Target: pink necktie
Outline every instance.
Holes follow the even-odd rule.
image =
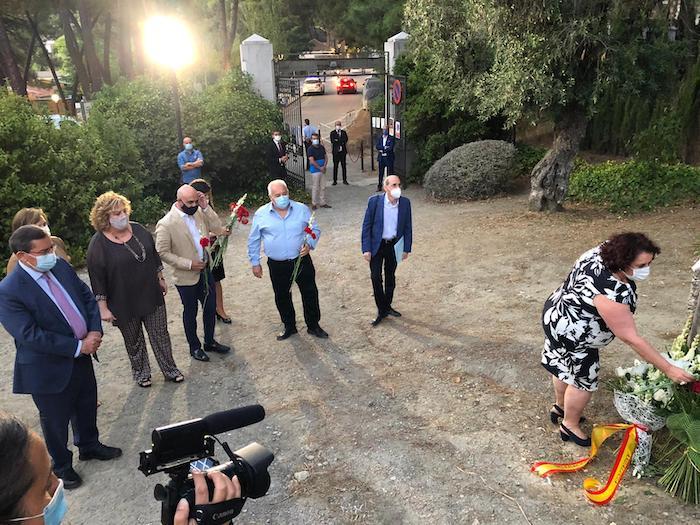
[[[82,316],[72,305],[62,290],[47,271],[42,277],[47,281],[50,290],[63,314],[68,321],[75,335],[76,339],[80,340],[84,339],[87,334],[87,328],[85,320]]]

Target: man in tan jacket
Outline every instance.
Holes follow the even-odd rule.
[[[209,254],[206,247],[210,234],[220,236],[229,234],[221,225],[219,218],[209,205],[206,196],[187,184],[178,188],[176,201],[169,212],[156,224],[156,248],[162,260],[173,268],[174,283],[180,295],[183,306],[183,322],[191,356],[198,361],[210,361],[206,352],[214,352],[224,354],[230,351],[230,347],[220,344],[214,340],[214,334],[216,307],[216,294],[211,271],[207,270]],[[198,302],[203,304],[204,344],[203,349],[197,334],[197,324]]]

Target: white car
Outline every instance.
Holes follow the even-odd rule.
[[[304,81],[302,88],[302,95],[315,94],[325,94],[325,84],[321,78],[317,77],[307,77]]]

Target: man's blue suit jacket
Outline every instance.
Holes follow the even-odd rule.
[[[380,135],[377,139],[375,145],[378,152],[377,157],[378,161],[382,160],[388,164],[393,164],[395,155],[394,152],[395,142],[395,138],[390,135],[387,138],[387,142],[385,147],[383,144],[383,135]],[[382,153],[386,153],[386,156],[383,156]]]
[[[18,264],[12,272],[0,282],[0,322],[15,340],[16,351],[13,392],[21,394],[52,394],[62,392],[70,381],[78,343],[69,324],[58,308],[32,277]],[[77,275],[71,266],[59,257],[51,273],[63,286],[85,319],[88,331],[102,332],[99,310],[92,291]]]
[[[385,193],[381,193],[370,197],[364,219],[362,229],[362,253],[370,252],[374,257],[378,251],[382,241],[384,212],[383,207],[384,205]],[[409,199],[405,197],[399,197],[399,206],[397,232],[397,240],[403,237],[404,245],[404,253],[410,253],[412,245],[412,228],[411,207]]]

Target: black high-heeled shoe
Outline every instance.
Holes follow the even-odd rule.
[[[566,442],[570,440],[574,442],[577,445],[583,447],[591,447],[591,437],[584,438],[586,439],[581,438],[568,429],[565,425],[561,424],[560,427],[560,434],[561,440]]]
[[[559,422],[558,420],[564,417],[564,410],[555,403],[549,413],[552,424],[558,424]],[[582,416],[579,421],[580,424],[586,421],[586,417]]]
[[[225,324],[230,324],[232,323],[232,319],[229,317],[224,317],[217,313],[216,312],[216,317],[217,319]]]

